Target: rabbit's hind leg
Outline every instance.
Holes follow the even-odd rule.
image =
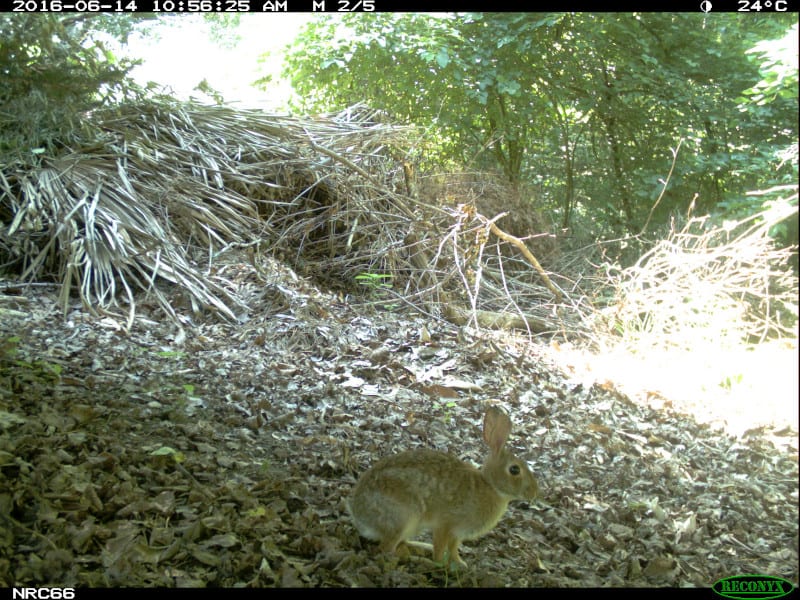
[[[443,562],[446,552],[449,566],[456,565],[462,567],[466,567],[466,563],[460,558],[458,550],[461,540],[455,536],[452,530],[447,527],[441,527],[433,530],[433,535],[434,561],[438,563]]]

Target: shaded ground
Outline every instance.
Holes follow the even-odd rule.
[[[610,385],[593,385],[584,376],[562,374],[548,356],[550,349],[499,335],[472,337],[451,326],[379,304],[359,309],[273,266],[278,284],[261,284],[250,265],[229,264],[224,275],[241,286],[252,310],[235,325],[200,318],[182,331],[139,303],[135,331],[125,335],[113,321],[90,317],[76,305],[65,321],[55,311],[55,288],[4,289],[0,327],[0,585],[115,586],[622,586],[708,586],[721,577],[761,572],[798,582],[798,483],[797,432],[779,428],[736,438],[682,416],[635,404]],[[515,421],[511,444],[529,461],[540,481],[541,499],[530,505],[514,504],[495,530],[462,548],[469,570],[449,575],[420,552],[406,559],[376,556],[374,545],[359,538],[347,518],[344,501],[358,475],[380,456],[405,448],[423,446],[445,449],[477,464],[483,456],[480,428],[483,401],[499,398]],[[187,312],[175,298],[176,312]]]

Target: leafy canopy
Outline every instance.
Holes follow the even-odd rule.
[[[578,217],[598,232],[637,231],[654,216],[653,223],[666,222],[675,211],[685,212],[694,198],[706,210],[723,207],[724,200],[797,173],[789,164],[776,171],[777,155],[797,140],[796,49],[794,70],[786,60],[786,40],[798,37],[793,15],[763,15],[743,20],[739,15],[665,14],[514,13],[402,14],[383,13],[332,18],[310,22],[288,54],[285,71],[298,95],[295,106],[303,110],[329,110],[362,101],[389,112],[394,119],[422,125],[430,142],[421,161],[445,166],[450,161],[500,172],[511,184],[531,186],[539,203],[560,213],[565,227]],[[681,144],[666,195],[663,181]]]

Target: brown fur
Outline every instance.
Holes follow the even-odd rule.
[[[511,429],[511,420],[501,409],[493,406],[487,410],[484,420],[484,438],[491,451],[480,471],[449,454],[427,449],[412,450],[382,459],[363,475],[355,487],[350,503],[350,510],[356,527],[363,536],[380,542],[380,550],[393,553],[400,544],[412,538],[422,530],[429,529],[433,532],[434,561],[442,561],[446,551],[451,562],[465,565],[457,553],[461,540],[478,538],[494,527],[506,510],[509,501],[516,499],[533,500],[538,492],[537,482],[524,462],[504,448]]]

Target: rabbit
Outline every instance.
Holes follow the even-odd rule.
[[[484,416],[483,437],[491,451],[480,470],[449,454],[428,449],[417,449],[384,458],[363,474],[354,488],[349,504],[350,513],[357,529],[364,538],[380,541],[380,551],[392,552],[422,530],[431,529],[433,536],[433,559],[441,564],[446,551],[449,557],[448,566],[467,566],[458,553],[460,541],[479,538],[493,528],[505,512],[511,499],[534,500],[538,492],[537,481],[524,462],[504,447],[511,430],[511,420],[501,408],[491,405]]]

